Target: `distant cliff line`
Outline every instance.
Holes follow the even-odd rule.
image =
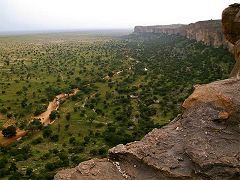
[[[158,33],[175,34],[179,34],[179,35],[187,37],[189,39],[193,39],[199,42],[203,42],[206,45],[210,45],[214,47],[218,47],[222,46],[224,47],[228,47],[231,49],[229,44],[225,39],[222,30],[222,25],[221,20],[209,20],[207,21],[201,21],[187,25],[181,24],[166,25],[146,26],[135,26],[134,31],[134,33]]]

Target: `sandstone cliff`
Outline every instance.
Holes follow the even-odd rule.
[[[126,145],[121,144],[109,150],[109,159],[94,159],[81,163],[75,168],[60,171],[55,177],[56,180],[63,179],[103,180],[114,179],[118,180],[127,179],[138,179],[142,180],[149,179],[164,179],[162,180],[180,179],[184,180],[188,179],[205,180],[209,179],[218,180],[236,180],[240,179],[240,89],[240,80],[234,77],[234,78],[214,82],[209,84],[196,86],[192,95],[187,98],[183,104],[184,112],[168,125],[160,129],[155,129],[149,133],[140,141],[133,142]],[[240,52],[240,46],[238,46],[239,39],[235,39],[233,43],[235,44],[235,52]],[[230,7],[224,15],[228,14],[233,8],[237,7],[240,14],[240,5],[235,4],[234,7]],[[233,39],[234,34],[226,34],[228,38]],[[237,30],[240,34],[240,28],[238,25]],[[227,26],[224,20],[224,26]],[[224,31],[227,33],[233,31]]]
[[[223,32],[222,31],[222,27],[221,20],[211,20],[207,21],[201,21],[187,25],[183,25],[179,24],[178,25],[154,26],[136,26],[134,29],[134,33],[146,33],[144,32],[153,33],[159,33],[174,34],[178,34],[186,37],[190,39],[193,39],[199,42],[203,42],[204,44],[209,45],[216,47],[224,46],[228,46],[228,44],[224,38]]]
[[[223,31],[225,35],[227,40],[234,45],[233,52],[235,56],[236,63],[230,75],[231,77],[240,78],[240,9],[240,5],[238,4],[234,4],[224,10],[222,15]]]

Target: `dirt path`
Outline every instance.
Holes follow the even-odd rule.
[[[15,141],[20,139],[28,133],[24,130],[17,129],[16,133],[17,132],[16,136],[9,138],[5,138],[1,132],[0,134],[0,146],[6,146],[14,142]]]
[[[0,119],[4,119],[5,118],[4,115],[0,113]]]
[[[40,119],[42,123],[42,124],[47,125],[53,123],[50,120],[49,115],[50,115],[52,111],[57,110],[58,110],[59,106],[61,101],[63,101],[72,96],[76,95],[76,94],[79,90],[80,89],[75,89],[74,88],[73,93],[69,94],[65,94],[63,93],[56,96],[53,101],[50,102],[46,111],[38,116],[37,116],[33,118]]]
[[[63,93],[56,96],[53,101],[49,102],[49,104],[47,110],[38,116],[36,116],[32,119],[36,118],[37,119],[41,119],[42,124],[45,126],[53,123],[55,121],[51,122],[49,118],[50,113],[54,110],[56,110],[59,108],[60,102],[65,100],[70,97],[76,95],[79,90],[80,89],[73,89],[73,93],[67,94],[65,94]],[[0,133],[0,146],[6,146],[12,143],[17,140],[18,140],[27,134],[27,131],[23,130],[20,130],[18,127],[16,136],[9,138],[5,138],[2,134],[2,130]]]

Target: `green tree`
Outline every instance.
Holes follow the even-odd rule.
[[[35,119],[32,121],[31,122],[28,127],[29,130],[34,130],[32,131],[37,130],[41,130],[43,128],[43,124],[41,123],[40,119]]]
[[[15,163],[13,162],[12,162],[9,168],[9,172],[10,171],[16,172],[18,169]]]
[[[7,159],[3,157],[3,158],[0,159],[0,169],[5,167],[8,161]]]
[[[16,133],[16,127],[12,126],[8,126],[8,127],[2,130],[2,132],[3,136],[9,138],[15,136],[16,136],[17,131]]]
[[[65,117],[66,117],[66,120],[69,121],[71,117],[71,116],[70,112],[68,112]]]
[[[43,137],[46,138],[50,137],[53,131],[48,127],[46,127],[43,131]]]
[[[57,117],[58,116],[58,112],[55,110],[54,110],[50,113],[49,117],[51,121],[55,120]]]
[[[26,169],[26,174],[27,176],[31,176],[33,172],[33,169],[29,167]]]

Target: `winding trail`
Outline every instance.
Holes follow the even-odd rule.
[[[40,119],[41,123],[45,126],[46,126],[55,122],[54,121],[50,121],[49,115],[50,115],[52,111],[57,110],[58,110],[59,106],[60,106],[60,102],[65,100],[70,97],[76,95],[79,90],[80,89],[73,89],[73,92],[69,94],[67,94],[63,93],[56,96],[53,100],[54,101],[49,102],[49,104],[46,111],[39,115],[32,118],[33,119]],[[22,130],[18,128],[17,127],[16,136],[9,138],[5,138],[3,135],[1,130],[0,133],[0,147],[2,146],[6,146],[16,141],[17,140],[19,140],[26,135],[28,131]],[[98,93],[95,93],[89,96],[90,97],[85,98],[84,104],[82,106],[84,107],[87,100],[90,99],[96,95]],[[121,70],[119,71],[114,73],[113,76],[119,75],[119,74],[123,72],[123,70]],[[89,86],[91,84],[88,84],[85,86]]]
[[[57,110],[58,110],[61,100],[62,101],[66,100],[68,98],[77,94],[78,91],[79,93],[79,89],[73,89],[73,93],[69,94],[65,94],[63,93],[56,96],[53,101],[49,102],[49,103],[48,107],[46,111],[39,115],[34,117],[36,119],[40,119],[40,121],[41,121],[44,126],[45,124],[45,126],[53,123],[55,121],[51,122],[49,116],[50,115],[52,111]]]
[[[2,132],[1,130],[0,137],[0,147],[2,146],[6,146],[16,141],[17,140],[19,140],[28,133],[26,132],[28,131],[22,130],[21,131],[18,127],[16,131],[16,136],[10,137],[12,138],[7,138],[3,136]]]
[[[45,126],[46,126],[53,123],[54,121],[51,122],[49,117],[50,113],[54,110],[58,110],[59,106],[60,106],[60,102],[65,100],[68,98],[77,94],[78,91],[79,93],[79,89],[73,89],[73,92],[69,94],[67,94],[63,93],[56,96],[53,101],[49,102],[49,104],[47,110],[41,114],[37,116],[33,117],[33,119],[40,119],[41,123]],[[16,134],[17,135],[10,138],[7,138],[3,136],[2,132],[1,130],[0,137],[0,147],[2,146],[6,146],[16,141],[17,140],[21,139],[23,137],[27,134],[27,131],[17,128]]]

